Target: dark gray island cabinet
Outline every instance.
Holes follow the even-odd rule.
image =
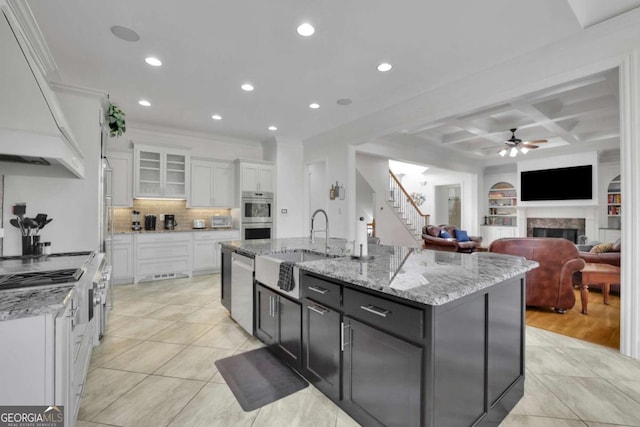
[[[497,425],[524,394],[524,273],[440,305],[423,304],[301,270],[302,322],[302,375],[360,423],[367,426],[452,426]]]

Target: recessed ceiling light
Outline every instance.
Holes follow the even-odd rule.
[[[217,120],[221,120],[222,118],[219,114],[215,114],[211,116],[213,118],[211,119]]]
[[[340,99],[339,99],[335,102],[339,105],[344,106],[348,105],[352,103],[352,100],[347,98],[342,98]]]
[[[147,107],[151,106],[151,103],[149,101],[145,100],[140,100],[138,101],[139,105]]]
[[[162,65],[162,63],[158,58],[152,57],[148,57],[144,59],[146,63],[152,66],[158,67]]]
[[[382,72],[386,72],[392,69],[392,65],[388,63],[382,63],[378,65],[377,69]]]
[[[299,35],[306,37],[308,37],[314,34],[315,30],[315,28],[310,24],[306,22],[301,24],[297,27],[297,31]]]
[[[278,128],[275,126],[270,126],[267,128],[271,131],[276,131]]]
[[[123,40],[131,42],[137,42],[141,37],[133,30],[129,28],[121,26],[112,26],[110,29],[113,34],[117,37]]]
[[[309,108],[313,109],[317,109],[321,106],[317,103],[311,103],[309,106]]]
[[[241,85],[242,90],[247,91],[249,92],[254,90],[254,86],[252,84],[248,83],[245,83]]]

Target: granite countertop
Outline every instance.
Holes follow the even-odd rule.
[[[539,263],[519,257],[485,252],[467,254],[401,247],[395,246],[369,245],[369,253],[374,259],[366,260],[357,260],[347,256],[295,263],[300,269],[365,288],[428,305],[440,305],[450,302],[531,270],[538,267]],[[224,242],[223,246],[251,256],[295,250],[311,250],[324,253],[324,246],[319,250],[315,247],[311,248],[307,238],[303,239],[277,239],[260,241]],[[335,238],[336,242],[343,241],[343,246],[335,245],[332,238],[329,245],[335,247],[334,256],[344,245],[344,240]],[[303,240],[300,245],[295,245],[299,240]]]
[[[298,250],[304,250],[321,253],[325,253],[325,239],[321,238],[316,238],[314,243],[311,242],[309,237],[300,237],[298,238],[268,239],[242,240],[237,240],[221,242],[223,247],[252,258],[259,255],[266,255],[276,253],[280,253]],[[333,257],[338,256],[343,256],[345,247],[347,240],[338,238],[329,238],[329,249],[328,254]]]
[[[183,228],[177,228],[173,230],[168,230],[161,228],[157,228],[154,230],[141,230],[137,231],[131,230],[118,230],[114,231],[114,234],[143,234],[166,233],[193,232],[218,232],[239,231],[239,229],[229,229],[231,228],[223,229],[219,229],[205,228],[201,229]]]
[[[63,311],[71,299],[75,290],[75,284],[60,285],[43,287],[34,287],[26,289],[19,289],[0,291],[0,321],[49,314],[56,316]]]
[[[56,316],[64,310],[71,300],[75,292],[86,294],[88,288],[92,287],[92,281],[105,254],[97,254],[87,263],[89,256],[58,257],[50,258],[43,257],[27,260],[14,260],[0,261],[0,274],[6,274],[23,272],[46,271],[60,269],[84,267],[85,271],[77,282],[69,283],[4,290],[0,290],[0,321],[50,314]]]

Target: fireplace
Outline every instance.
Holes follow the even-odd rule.
[[[585,234],[585,218],[527,218],[527,237],[553,237],[564,238],[573,242],[574,243],[578,243],[578,237]]]
[[[534,227],[532,230],[532,237],[546,237],[563,238],[575,243],[573,244],[577,243],[578,229],[562,228],[542,228]]]

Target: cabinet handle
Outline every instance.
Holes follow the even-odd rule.
[[[330,291],[329,290],[322,288],[313,286],[309,286],[308,289],[315,292],[319,293],[323,295]]]
[[[365,306],[360,306],[361,309],[376,315],[383,317],[387,317],[387,315],[391,313],[390,312],[389,310],[381,309],[370,304]]]
[[[345,331],[346,329],[352,327],[349,325],[345,325],[344,322],[341,322],[341,351],[344,351],[344,348],[345,346],[350,344],[350,340],[347,342],[345,342]]]
[[[329,311],[326,309],[319,308],[315,306],[308,306],[308,309],[318,314],[323,315]]]
[[[274,296],[273,299],[273,307],[274,305],[273,314],[274,319],[279,311],[279,298],[278,296]]]
[[[273,297],[271,296],[269,296],[269,315],[270,317],[274,317],[273,314]]]

